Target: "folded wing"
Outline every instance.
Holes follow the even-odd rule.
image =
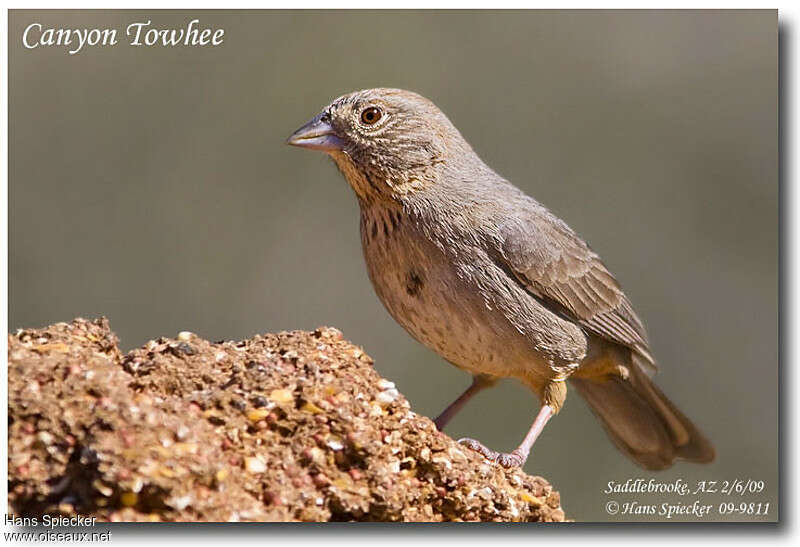
[[[655,363],[649,351],[646,330],[619,285],[596,254],[563,222],[541,206],[536,206],[521,215],[518,209],[514,220],[505,223],[500,227],[498,257],[504,269],[512,275],[534,296],[552,311],[580,325],[587,331],[605,339],[630,348],[645,359],[639,359],[651,373],[655,371]]]

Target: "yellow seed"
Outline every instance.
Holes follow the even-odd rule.
[[[258,422],[264,419],[269,415],[270,411],[262,408],[263,409],[256,409],[250,410],[247,414],[247,418],[252,422]]]
[[[61,353],[65,353],[69,352],[70,347],[63,343],[46,343],[42,344],[33,346],[33,350],[41,353],[51,351],[53,351]]]
[[[317,414],[325,412],[319,407],[312,402],[306,402],[301,408],[301,410],[314,414]]]
[[[175,453],[182,454],[196,454],[198,447],[197,443],[184,443],[175,443],[172,448]]]
[[[541,505],[541,501],[536,498],[528,493],[526,492],[521,492],[520,495],[521,499],[526,502],[537,507]]]
[[[269,396],[270,399],[276,402],[283,403],[292,401],[293,397],[292,392],[286,389],[276,389],[271,392]]]
[[[138,500],[138,495],[133,492],[124,492],[120,497],[121,502],[124,506],[129,507],[135,506]]]
[[[217,482],[222,482],[229,475],[228,470],[223,468],[223,469],[218,470],[216,474],[215,475]]]

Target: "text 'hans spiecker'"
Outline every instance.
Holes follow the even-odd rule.
[[[154,46],[168,47],[187,46],[191,47],[216,46],[223,44],[225,29],[201,28],[199,19],[193,19],[185,26],[178,28],[155,28],[150,20],[130,23],[124,30],[128,45],[149,47]],[[86,47],[105,47],[118,45],[121,33],[115,28],[67,28],[47,27],[35,21],[26,27],[22,36],[22,43],[26,49],[34,49],[42,47],[64,47],[71,56],[80,52]]]

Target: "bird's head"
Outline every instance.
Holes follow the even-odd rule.
[[[381,198],[399,198],[435,183],[438,167],[446,162],[449,156],[469,147],[444,114],[429,100],[415,93],[397,89],[378,88],[353,92],[335,100],[310,121],[291,135],[287,141],[289,145],[324,151],[332,157],[360,198],[370,200]]]

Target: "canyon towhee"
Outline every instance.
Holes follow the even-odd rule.
[[[390,314],[415,338],[473,377],[472,385],[435,420],[441,430],[468,399],[500,378],[517,378],[539,396],[542,407],[520,446],[509,454],[498,453],[469,438],[461,442],[506,467],[523,465],[537,436],[565,402],[568,381],[586,399],[617,447],[646,469],[664,469],[678,459],[700,462],[712,462],[715,452],[709,441],[663,394],[649,379],[656,368],[644,327],[621,288],[597,255],[561,220],[488,167],[435,104],[413,92],[392,89],[370,89],[341,96],[288,139],[288,144],[323,151],[330,155],[357,195],[361,213],[360,232],[369,276],[378,295]]]

